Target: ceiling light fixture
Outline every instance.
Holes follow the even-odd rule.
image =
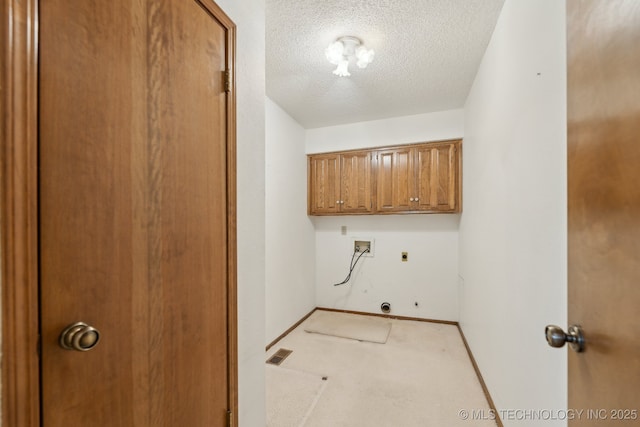
[[[328,46],[325,51],[325,56],[329,62],[338,66],[332,73],[341,77],[347,77],[351,75],[348,70],[349,60],[354,57],[358,68],[366,68],[368,64],[372,62],[374,57],[374,51],[365,47],[360,39],[352,36],[345,36],[339,38]]]

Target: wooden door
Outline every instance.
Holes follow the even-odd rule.
[[[225,70],[231,68],[232,24],[213,3],[196,0],[90,1],[44,0],[40,1],[39,130],[41,401],[43,426],[154,426],[224,426],[235,399],[234,336],[235,243],[234,216],[234,159],[232,98],[225,93]],[[97,328],[102,336],[94,348],[85,352],[61,349],[58,338],[64,327],[80,320]]]
[[[340,211],[340,156],[337,154],[326,154],[322,155],[308,156],[308,172],[310,175],[308,179],[308,204],[308,214],[319,214],[336,213]]]
[[[433,144],[416,147],[416,169],[415,173],[416,179],[416,192],[414,198],[415,210],[438,211],[453,211],[457,210],[458,186],[458,143],[448,143],[446,144]]]
[[[399,212],[412,210],[414,206],[413,200],[415,191],[414,150],[408,147],[377,151],[377,208],[378,212]]]
[[[372,191],[371,152],[352,152],[341,154],[341,181],[340,188],[341,199],[340,207],[342,213],[360,213],[364,214],[372,212],[373,208],[372,201]]]
[[[635,0],[569,0],[567,4],[568,33],[568,260],[569,270],[568,315],[569,324],[580,324],[584,330],[586,345],[584,353],[568,351],[569,387],[569,408],[591,410],[569,422],[571,426],[606,426],[639,425],[640,359],[640,330],[638,312],[640,305],[640,66],[640,4]]]

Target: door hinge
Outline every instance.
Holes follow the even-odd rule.
[[[227,93],[231,91],[231,73],[229,69],[226,69],[224,72],[224,82],[225,92],[227,92]]]
[[[227,427],[234,427],[234,421],[233,412],[229,410],[227,412]]]

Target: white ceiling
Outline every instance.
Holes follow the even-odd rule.
[[[462,108],[505,0],[266,0],[266,81],[267,95],[305,128],[313,128],[339,124]],[[351,77],[338,77],[331,73],[336,68],[325,59],[324,50],[334,40],[347,34],[360,38],[367,47],[375,50],[375,59],[365,70],[350,64]]]

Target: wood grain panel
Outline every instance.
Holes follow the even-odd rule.
[[[416,196],[418,200],[415,206],[416,209],[429,210],[434,206],[437,198],[438,177],[436,173],[437,169],[438,153],[436,149],[429,145],[424,145],[415,148],[417,163],[415,174],[417,182],[417,189]]]
[[[637,140],[640,130],[640,4],[632,0],[603,0],[583,1],[569,0],[567,4],[568,52],[568,274],[569,282],[568,305],[569,324],[580,324],[585,332],[586,350],[582,353],[568,352],[569,370],[569,408],[603,410],[606,417],[584,417],[569,421],[570,426],[588,426],[638,425],[638,416],[628,411],[638,410],[638,391],[640,387],[640,338],[637,315],[640,304],[640,194],[640,145]],[[614,420],[614,415],[620,416],[623,420]]]
[[[7,0],[0,7],[0,168],[0,281],[2,289],[2,412],[2,426],[40,427],[39,400],[38,321],[38,253],[37,222],[38,218],[37,199],[37,77],[38,1]]]
[[[41,3],[40,86],[40,239],[43,420],[45,426],[82,425],[106,425],[111,422],[131,423],[133,412],[129,402],[135,381],[132,362],[133,348],[131,314],[133,261],[131,249],[132,180],[129,141],[135,126],[130,94],[135,86],[143,84],[131,74],[131,61],[136,43],[141,44],[144,40],[130,40],[128,28],[134,26],[133,17],[142,12],[133,6],[123,7],[115,3],[102,3],[98,6],[84,2],[49,1]],[[99,349],[84,354],[59,349],[57,338],[64,327],[77,321],[84,321],[98,328],[104,337]],[[100,399],[93,403],[87,395],[104,396],[113,395],[112,399]],[[101,367],[97,376],[95,366]],[[119,64],[111,68],[105,64]]]
[[[356,150],[308,155],[308,214],[313,215],[421,213],[440,213],[459,212],[461,208],[461,140],[451,140],[365,150]],[[327,173],[322,162],[329,158],[341,158],[340,192],[330,199],[326,199]],[[345,202],[331,207],[332,199]],[[370,164],[366,161],[366,156],[370,156]],[[366,208],[368,198],[370,208]],[[371,172],[366,171],[368,164]]]
[[[438,146],[435,150],[437,154],[437,164],[435,168],[435,173],[437,176],[437,181],[436,199],[432,206],[438,209],[448,210],[456,208],[453,201],[455,190],[456,179],[454,166],[455,162],[455,145]]]
[[[226,138],[225,94],[222,76],[225,69],[225,30],[195,1],[167,2],[153,2],[148,19],[149,44],[148,79],[149,202],[150,226],[149,264],[150,278],[150,387],[161,383],[163,393],[153,393],[152,415],[156,409],[163,417],[163,425],[203,425],[205,419],[221,426],[226,417],[227,384],[226,380],[227,358],[226,338],[227,324],[226,300],[227,261]]]
[[[450,167],[449,153],[451,147],[439,147],[434,150],[434,157],[435,165],[433,173],[436,177],[434,181],[435,191],[434,190],[435,199],[433,202],[433,206],[438,208],[443,205],[448,209],[449,193],[449,183],[451,182]]]
[[[368,213],[373,210],[372,201],[372,179],[371,156],[371,152],[351,152],[341,155],[341,189],[340,194],[341,204],[340,208],[342,212],[351,212]]]
[[[416,171],[418,183],[418,198],[417,209],[427,211],[457,211],[457,201],[460,193],[459,184],[459,140],[444,144],[425,144],[416,148],[419,167]]]
[[[377,180],[377,210],[388,212],[399,212],[411,210],[412,206],[410,200],[415,192],[414,163],[414,157],[413,150],[408,147],[391,150],[383,150],[376,153],[378,157]]]
[[[393,196],[394,195],[393,188],[393,170],[392,166],[394,157],[393,152],[377,152],[377,210],[392,209],[394,205]]]
[[[41,284],[43,417],[45,426],[67,425],[220,426],[227,424],[227,410],[235,407],[234,365],[228,358],[235,346],[228,337],[236,337],[228,304],[235,302],[235,233],[235,198],[228,177],[235,175],[233,144],[227,145],[234,123],[227,116],[229,98],[224,89],[224,71],[231,57],[229,35],[212,13],[219,10],[195,1],[168,1],[89,3],[50,0],[41,9],[40,140]],[[64,351],[57,346],[57,337],[62,327],[79,319],[94,325],[102,332],[102,342],[88,353]]]
[[[410,198],[415,197],[415,180],[414,157],[413,149],[397,149],[394,155],[393,173],[394,181],[394,202],[396,210],[403,210],[411,208]]]
[[[446,200],[447,209],[458,210],[456,200],[460,196],[459,183],[458,177],[460,172],[459,167],[458,152],[459,154],[459,144],[453,144],[448,149],[448,154],[447,163],[448,167],[447,180],[446,184],[443,184],[447,187]]]
[[[309,214],[322,213],[334,213],[339,211],[340,206],[339,202],[340,198],[340,160],[339,155],[322,155],[309,157],[309,164],[308,169],[310,174],[309,181]]]

